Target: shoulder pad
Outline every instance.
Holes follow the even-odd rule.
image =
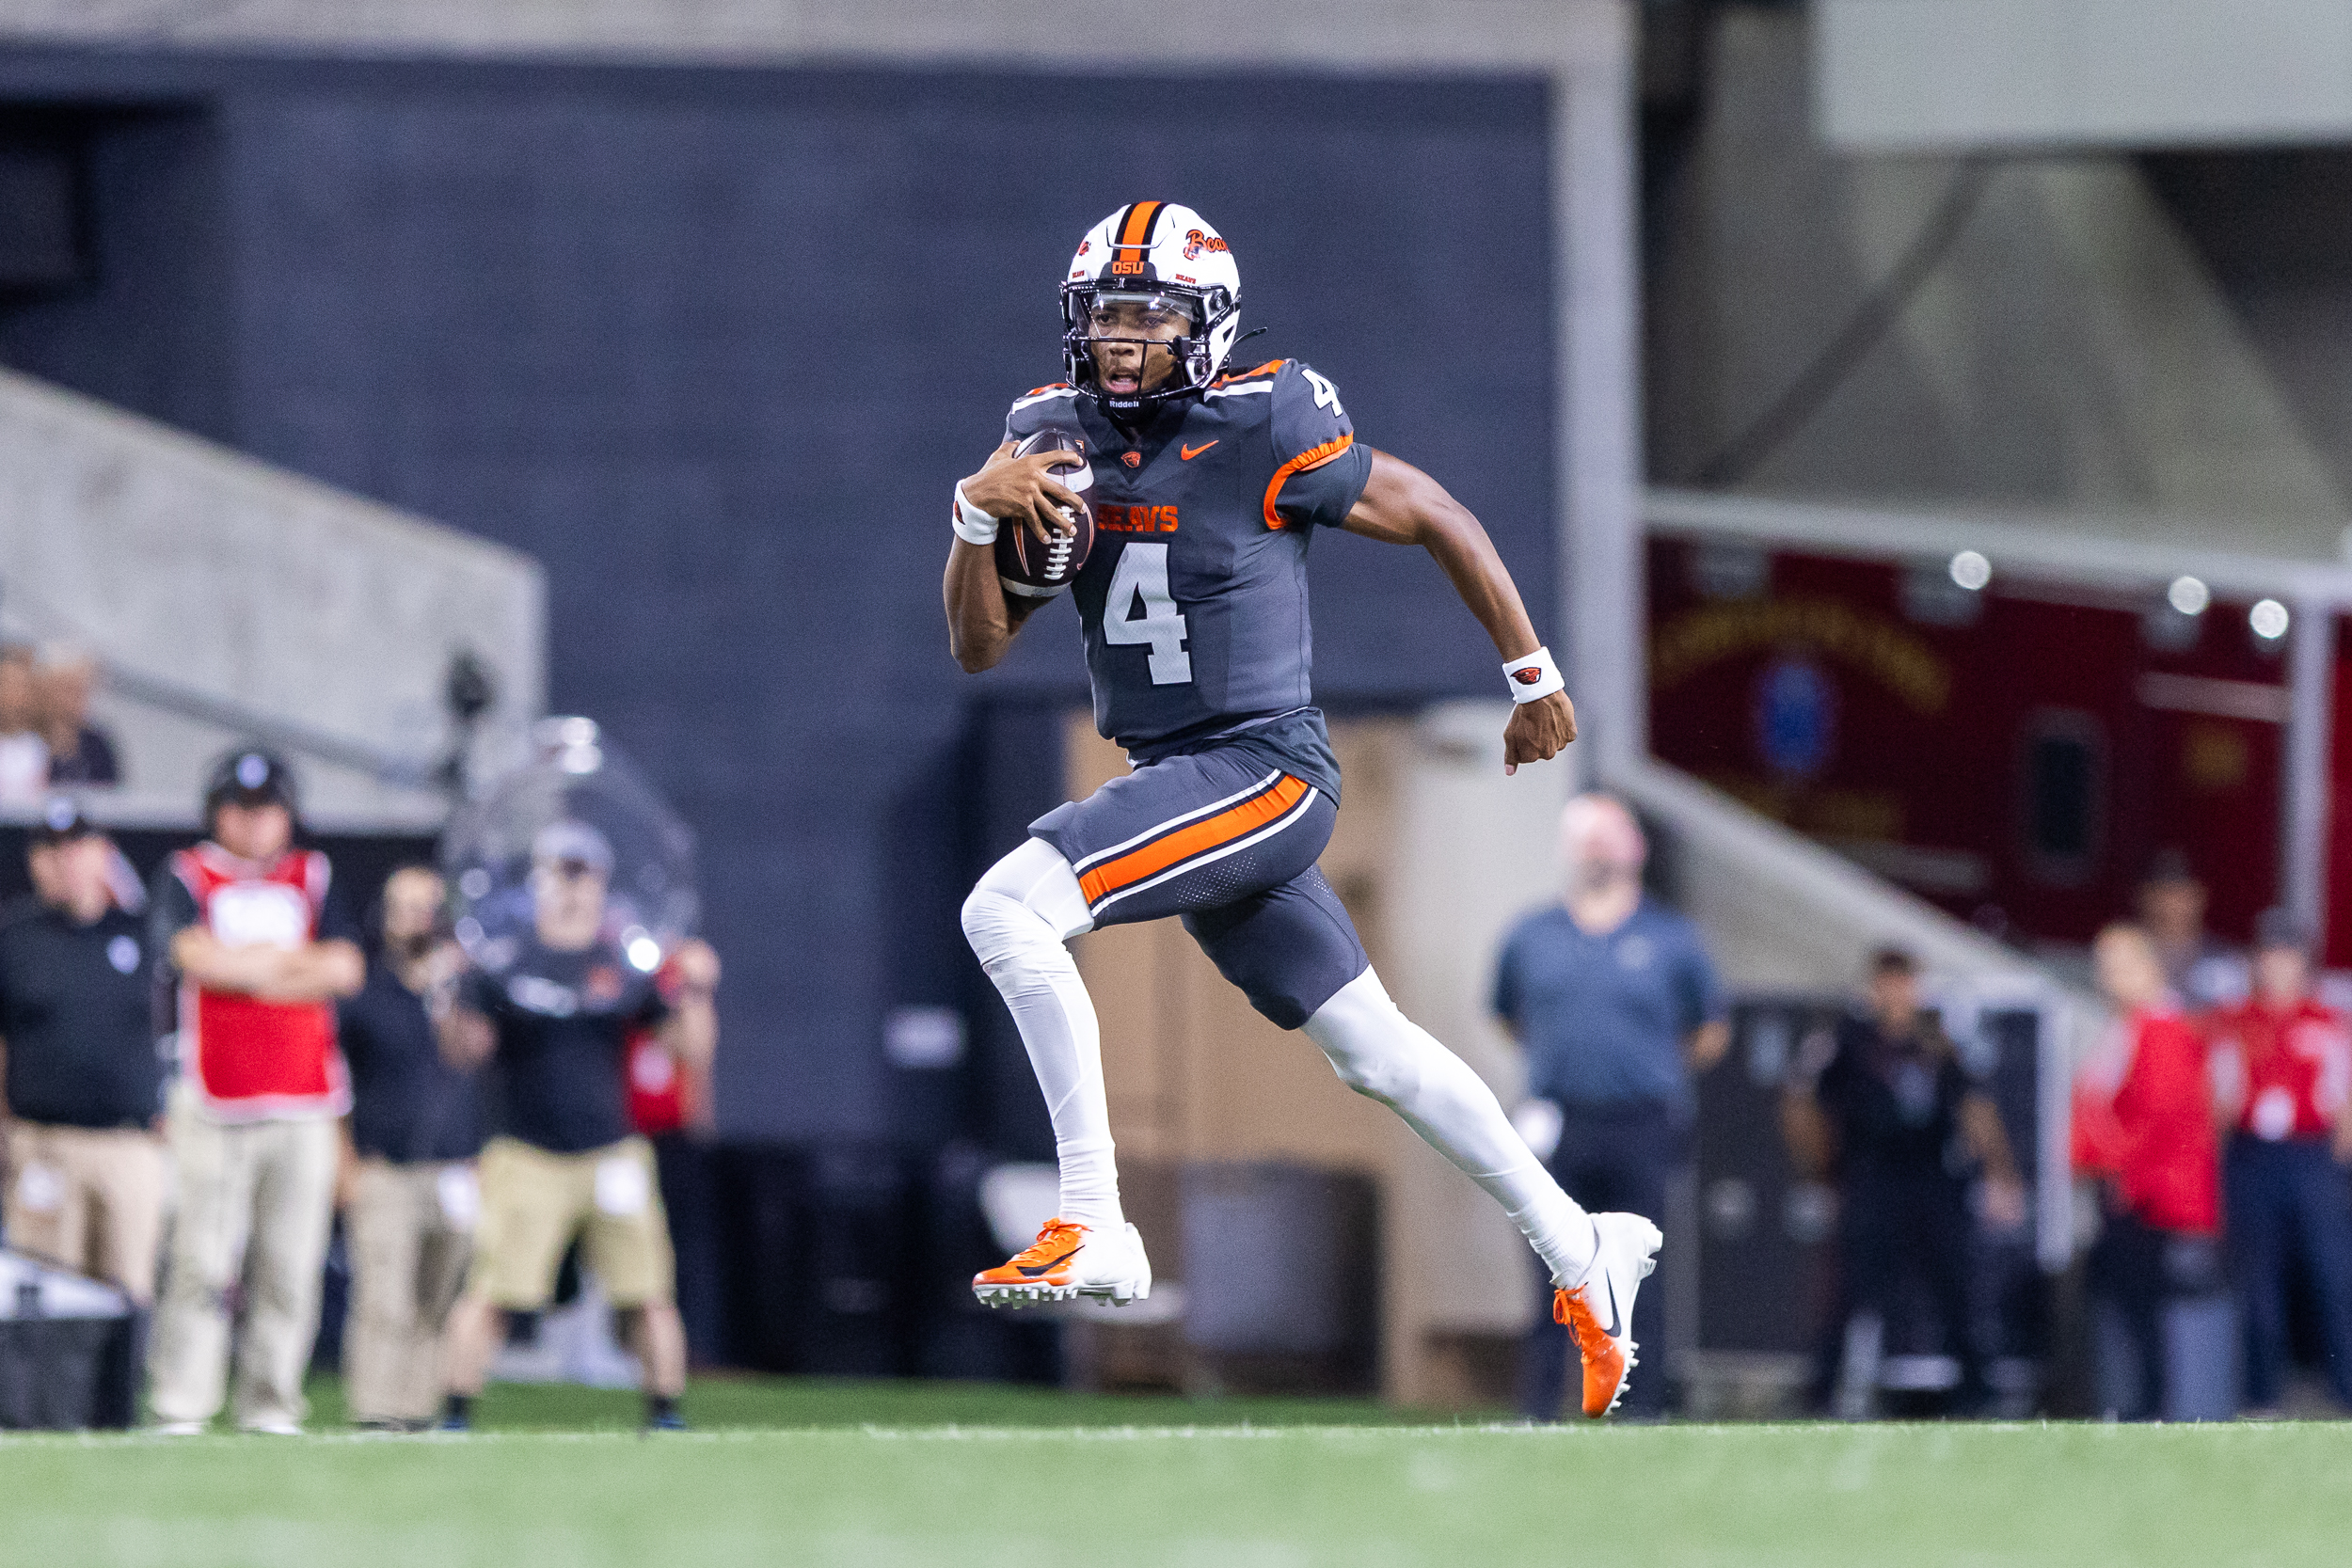
[[[1069,412],[1075,399],[1082,395],[1067,383],[1057,383],[1034,388],[1012,402],[1006,417],[1003,438],[1014,442],[1051,425],[1072,423],[1074,417]]]
[[[1248,370],[1230,372],[1212,382],[1212,389],[1221,389],[1240,383],[1276,375],[1290,360],[1277,358],[1264,362]]]
[[[1034,405],[1057,400],[1074,399],[1081,394],[1068,383],[1057,382],[1032,388],[1011,404],[1009,412],[1016,412]]]

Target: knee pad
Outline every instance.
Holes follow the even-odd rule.
[[[1398,1009],[1370,968],[1328,998],[1301,1027],[1326,1055],[1343,1083],[1354,1091],[1393,1106],[1413,1098],[1422,1077],[1419,1048],[1424,1036]]]
[[[961,927],[982,966],[991,969],[1018,955],[1050,948],[1059,951],[1063,942],[1092,927],[1075,874],[1059,852],[1039,839],[1028,839],[984,874],[961,907]]]

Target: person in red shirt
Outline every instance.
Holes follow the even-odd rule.
[[[2327,1373],[2337,1401],[2352,1408],[2352,1209],[2346,1205],[2343,1162],[2352,1151],[2352,1036],[2343,1016],[2311,995],[2310,931],[2286,910],[2273,909],[2259,917],[2252,999],[2217,1014],[2210,1023],[2223,1117],[2232,1130],[2224,1163],[2230,1248],[2243,1323],[2247,1399],[2258,1412],[2278,1407],[2287,1357],[2286,1279],[2298,1261],[2311,1289],[2327,1356]]]
[[[298,847],[295,784],[283,761],[262,748],[244,747],[216,764],[204,796],[207,841],[172,856],[157,878],[150,944],[171,989],[181,1078],[170,1098],[167,1132],[179,1195],[168,1273],[151,1351],[151,1406],[160,1433],[189,1435],[205,1430],[222,1404],[232,1325],[238,1340],[233,1418],[248,1433],[296,1433],[307,1410],[301,1382],[315,1336],[340,1143],[339,1119],[351,1106],[346,1067],[338,1044],[335,1004],[361,990],[365,974],[355,926],[332,895],[326,856]],[[240,1285],[244,1310],[231,1315]]]
[[[2093,948],[2099,985],[2119,1014],[2113,1029],[2077,1073],[2071,1149],[2075,1171],[2103,1182],[2106,1224],[2089,1262],[2092,1295],[2107,1305],[2128,1338],[2140,1373],[2137,1399],[2110,1413],[2158,1419],[2166,1411],[2165,1306],[2173,1297],[2207,1293],[2219,1284],[2220,1200],[2217,1136],[2206,1039],[2182,1012],[2149,936],[2138,927],[2119,924],[2102,931]]]

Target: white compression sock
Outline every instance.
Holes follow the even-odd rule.
[[[1575,1286],[1594,1261],[1595,1231],[1585,1212],[1564,1192],[1513,1128],[1492,1092],[1469,1066],[1401,1012],[1390,999],[1374,972],[1369,969],[1332,996],[1302,1027],[1350,1087],[1394,1109],[1418,1134],[1496,1199],[1546,1263],[1558,1285]]]
[[[1098,1020],[1065,941],[1093,926],[1075,876],[1064,857],[1041,840],[1027,839],[984,876],[962,906],[962,927],[971,945],[1012,1013],[1048,1107],[1056,1136],[1062,1219],[1116,1234],[1123,1226],[1101,1057]]]

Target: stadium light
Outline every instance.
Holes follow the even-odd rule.
[[[1982,591],[1990,581],[1992,570],[1988,558],[1980,552],[1966,548],[1951,557],[1948,569],[1951,580],[1960,587],[1970,592]]]
[[[2167,600],[2173,610],[2185,616],[2200,616],[2211,603],[2211,593],[2206,584],[2198,578],[2185,575],[2175,578],[2167,591]]]
[[[2275,641],[2284,637],[2291,624],[2290,611],[2280,600],[2265,598],[2257,602],[2249,611],[2249,625],[2255,636],[2266,641]]]

